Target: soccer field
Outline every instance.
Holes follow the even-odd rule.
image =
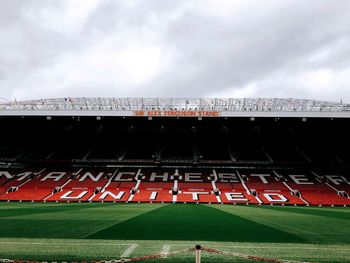
[[[214,254],[202,251],[202,262],[255,262],[244,258],[246,256],[256,256],[289,260],[321,262],[350,262],[350,208],[312,207],[252,206],[175,204],[129,204],[93,203],[0,203],[0,258],[21,259],[44,261],[72,261],[117,259],[162,253],[164,257],[160,259],[154,259],[149,262],[194,262],[194,251],[186,251],[172,256],[172,252],[192,248],[196,244],[233,253],[240,253],[241,257]]]

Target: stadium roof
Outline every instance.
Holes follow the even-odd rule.
[[[339,117],[346,118],[350,118],[350,104],[346,104],[322,101],[302,99],[258,98],[104,98],[68,97],[66,98],[44,99],[16,102],[18,101],[0,103],[0,116],[137,116],[160,117],[328,117],[335,118]]]

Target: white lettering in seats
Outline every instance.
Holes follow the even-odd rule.
[[[265,177],[269,177],[271,175],[269,174],[251,174],[252,177],[259,177],[261,181],[265,184],[268,184],[268,182]]]
[[[284,196],[280,194],[274,193],[265,193],[263,194],[266,199],[271,202],[285,202],[289,200]]]
[[[304,175],[291,175],[293,174],[289,175],[289,176],[296,184],[305,185],[311,185],[315,183],[308,181],[308,178]]]
[[[43,179],[40,180],[42,181],[46,181],[48,179],[54,179],[54,181],[59,181],[65,174],[66,176],[66,172],[52,172],[48,173]]]

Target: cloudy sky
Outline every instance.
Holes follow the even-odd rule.
[[[200,0],[196,1],[168,0],[119,1],[110,0],[0,0],[0,100],[27,99],[78,96],[154,97],[291,97],[350,102],[350,1],[346,0],[254,0]]]

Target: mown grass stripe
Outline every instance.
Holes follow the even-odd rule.
[[[78,204],[73,206],[80,209],[76,209],[68,203],[65,211],[59,209],[55,210],[51,205],[46,209],[49,211],[54,211],[56,212],[44,213],[45,203],[40,208],[42,213],[38,214],[29,213],[26,215],[7,217],[0,217],[0,237],[19,237],[34,238],[82,238],[95,232],[112,225],[151,210],[163,206],[160,204],[155,204],[151,206],[146,204],[135,205],[131,204],[127,205],[99,204]],[[25,208],[34,211],[38,208],[33,207],[28,203]],[[7,211],[2,210],[0,214],[7,214]],[[6,204],[0,204],[0,208],[6,206]]]
[[[238,216],[248,219],[257,223],[287,232],[303,238],[307,243],[322,244],[350,244],[350,235],[349,220],[339,219],[338,218],[310,215],[306,213],[297,213],[289,212],[286,208],[281,206],[277,207],[247,206],[212,206],[216,209]],[[289,207],[289,209],[304,209],[306,208],[293,207]],[[347,213],[350,213],[349,208]]]
[[[81,238],[86,238],[99,232],[109,228],[116,224],[118,224],[123,222],[126,220],[121,220],[123,221],[121,221],[117,223],[113,222],[110,224],[108,224],[101,228],[99,228],[93,231],[88,233],[88,234],[81,236]],[[148,213],[146,212],[152,211],[156,209],[158,209],[163,206],[150,206],[149,209],[148,209],[142,213],[139,213],[142,211],[135,211],[135,214],[130,216],[126,219],[127,221],[128,220],[134,217],[142,215],[144,213]]]
[[[140,244],[131,255],[136,256],[159,254],[167,244],[173,248],[185,248],[192,247],[198,242],[205,247],[214,248],[222,248],[222,250],[266,257],[322,262],[350,262],[350,231],[349,208],[336,208],[276,207],[209,205],[190,205],[172,204],[166,205],[148,204],[75,204],[0,203],[0,214],[6,213],[11,209],[40,209],[44,213],[31,213],[8,217],[0,217],[0,257],[46,261],[68,262],[75,261],[88,261],[117,258],[125,252],[126,248],[134,244]],[[184,254],[151,261],[155,263],[165,262],[180,263],[193,262],[193,254]],[[229,263],[232,259],[203,253],[203,262],[212,263]],[[99,241],[96,237],[81,238],[94,231],[104,236]],[[306,212],[310,210],[323,213],[331,213],[331,216],[310,215]],[[303,240],[287,244],[295,236]],[[112,224],[111,228],[107,228],[100,233],[100,229]],[[64,208],[54,210],[54,206]],[[238,260],[234,262],[248,262]],[[45,213],[46,207],[49,212]]]
[[[292,207],[283,207],[283,210],[279,207],[271,207],[263,206],[262,209],[266,209],[279,211],[295,213],[297,214],[317,216],[327,217],[339,219],[350,220],[350,213],[344,213],[340,211],[334,210],[333,211],[329,210],[322,210],[312,207],[302,207],[299,209],[295,209]]]
[[[129,240],[133,239],[142,240],[186,240],[231,241],[241,241],[247,242],[251,241],[262,242],[272,242],[277,241],[285,243],[301,242],[305,242],[304,238],[264,225],[260,224],[238,216],[207,206],[191,204],[177,204],[173,205],[168,205],[148,212],[116,224],[92,235],[86,236],[90,239],[108,239]]]
[[[86,244],[77,242],[71,243],[65,243],[67,242],[60,244],[60,246],[129,246],[132,244],[128,243],[96,243]],[[0,244],[20,245],[36,245],[45,246],[45,245],[49,246],[53,245],[51,243],[43,242],[20,242],[12,241],[8,242],[0,241]]]

